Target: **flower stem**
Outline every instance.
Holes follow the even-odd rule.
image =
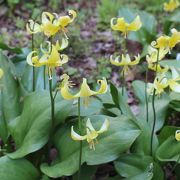
[[[123,69],[122,74],[122,97],[124,95],[125,87],[126,86],[125,79],[125,73]]]
[[[50,136],[50,140],[48,144],[48,153],[49,153],[48,158],[48,162],[50,165],[50,154],[52,143],[53,134],[55,123],[55,102],[53,96],[52,82],[52,78],[50,74],[49,79],[49,91],[51,103],[51,123]]]
[[[146,70],[146,74],[145,77],[146,75],[145,80],[145,95],[146,109],[146,120],[148,123],[149,119],[149,114],[148,116],[149,110],[148,102],[147,89],[148,75],[148,66]]]
[[[80,98],[78,98],[78,124],[80,135],[82,135],[82,123],[80,115],[81,111],[80,113]],[[80,141],[80,145],[79,149],[80,147],[79,158],[79,169],[78,176],[78,180],[80,180],[81,176],[81,169],[82,155],[82,141]]]
[[[33,77],[33,81],[32,88],[34,92],[35,90],[35,67],[33,65],[32,69],[33,67],[32,72],[33,70],[33,76],[32,79]],[[34,34],[32,34],[32,51],[34,51]]]
[[[150,153],[151,157],[153,154],[153,139],[154,135],[153,137],[154,134],[156,122],[156,116],[155,105],[155,101],[156,89],[154,88],[153,92],[152,101],[153,115],[153,125],[151,135],[150,149]],[[157,55],[156,68],[155,71],[157,77],[157,71],[159,60],[159,50],[158,48]]]
[[[46,66],[44,66],[43,69],[43,74],[44,86],[44,90],[46,90]]]

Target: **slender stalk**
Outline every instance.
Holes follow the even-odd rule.
[[[153,92],[152,101],[153,115],[153,125],[151,135],[151,140],[150,144],[151,142],[150,147],[150,154],[152,157],[153,151],[153,137],[155,129],[156,122],[156,118],[155,103],[155,99],[156,89],[154,88]],[[157,69],[159,61],[159,50],[158,48],[157,56],[156,67],[155,71],[156,73],[156,77],[157,75]]]
[[[46,88],[46,66],[42,67],[44,68],[43,71],[43,75],[44,87],[44,91]]]
[[[82,123],[80,115],[81,111],[80,113],[80,98],[78,98],[78,124],[80,135],[82,135]],[[80,147],[79,158],[79,165],[78,180],[82,179],[81,178],[81,169],[82,155],[82,141],[80,141],[80,145],[79,149]]]
[[[148,123],[149,119],[149,114],[148,116],[149,110],[148,102],[147,89],[148,75],[148,66],[146,70],[146,74],[145,77],[146,75],[145,82],[145,95],[146,109],[146,120]]]
[[[180,160],[180,154],[176,162],[172,168],[171,173],[174,171],[178,164]]]
[[[35,90],[35,67],[33,65],[32,69],[33,67],[32,71],[33,69],[33,78],[32,76],[33,80],[33,82],[32,87],[34,92]],[[32,51],[34,51],[34,34],[32,34]]]
[[[122,71],[122,97],[124,95],[125,83],[125,73],[123,69]]]
[[[53,96],[52,82],[52,78],[50,74],[49,77],[49,91],[51,103],[51,125],[50,136],[50,140],[48,144],[48,153],[49,153],[48,158],[48,162],[50,165],[50,153],[52,142],[53,134],[55,123],[55,102]],[[51,71],[50,69],[49,71]]]

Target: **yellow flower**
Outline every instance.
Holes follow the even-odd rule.
[[[61,30],[62,31],[65,33],[65,27],[71,23],[72,22],[73,22],[76,16],[76,12],[72,10],[69,10],[68,13],[68,15],[64,16],[60,16],[59,18],[57,14],[52,14],[48,12],[44,12],[42,13],[41,22],[43,24],[39,24],[33,21],[34,20],[29,20],[26,26],[27,31],[31,34],[36,34],[34,33],[42,32],[47,36],[49,37],[54,35],[59,31]]]
[[[159,95],[163,93],[165,89],[166,88],[168,87],[168,83],[167,83],[168,81],[164,74],[163,74],[160,76],[155,78],[154,82],[152,83],[148,83],[147,86],[147,90],[148,94],[153,95],[153,91],[156,90],[155,93],[155,95]]]
[[[0,67],[0,79],[1,79],[4,73],[2,69]]]
[[[95,144],[97,143],[97,139],[95,139],[99,136],[98,135],[108,130],[109,124],[109,122],[106,118],[105,120],[99,131],[96,131],[92,125],[90,120],[89,117],[86,123],[86,135],[82,136],[76,133],[74,130],[73,125],[71,128],[71,136],[73,140],[78,141],[87,140],[88,144],[89,142],[90,149],[96,150],[95,149]]]
[[[180,141],[180,130],[177,130],[175,133],[175,139],[178,141]]]
[[[155,41],[152,42],[152,46],[156,47],[154,48],[167,49],[169,51],[176,46],[176,44],[180,42],[180,31],[179,33],[176,29],[172,29],[171,31],[172,35],[171,37],[169,36],[164,35],[160,37]]]
[[[133,61],[131,61],[130,57],[127,53],[127,55],[123,55],[122,53],[121,60],[120,62],[119,60],[120,56],[117,56],[114,60],[112,55],[110,58],[110,60],[111,64],[112,64],[116,66],[123,66],[123,68],[122,72],[126,73],[129,69],[128,65],[129,66],[137,65],[139,63],[140,59],[140,55],[136,56],[135,55],[135,60]]]
[[[111,21],[111,27],[113,30],[122,32],[126,39],[128,33],[130,32],[128,31],[136,31],[140,29],[142,25],[142,23],[139,16],[137,16],[134,20],[133,22],[129,23],[125,22],[124,18],[123,17],[121,18],[112,18]],[[114,22],[116,19],[116,24],[114,24]]]
[[[62,77],[63,80],[61,86],[61,94],[63,97],[63,98],[68,100],[77,98],[82,97],[84,98],[84,104],[87,105],[88,105],[89,99],[89,97],[95,95],[99,94],[103,94],[106,93],[107,89],[107,82],[105,78],[102,79],[104,80],[99,80],[97,81],[100,86],[99,90],[97,91],[92,91],[88,85],[87,83],[87,79],[83,78],[83,81],[81,85],[80,91],[76,94],[75,95],[71,94],[69,87],[71,87],[73,85],[71,81],[69,81],[69,76],[66,74],[65,73]]]
[[[146,59],[148,64],[148,68],[154,71],[158,70],[156,71],[159,73],[163,73],[167,72],[169,68],[168,67],[162,68],[158,63],[157,68],[156,70],[156,65],[157,59],[158,57],[158,61],[161,61],[165,56],[168,52],[168,50],[166,49],[160,49],[158,50],[150,46],[148,48],[148,56],[147,54]],[[159,54],[158,52],[159,50]]]
[[[43,55],[41,57],[40,54],[42,54],[37,51],[33,51],[29,53],[26,60],[29,65],[37,67],[44,66],[44,65],[48,67],[48,70],[50,70],[50,69],[58,66],[62,66],[64,64],[68,62],[68,56],[64,54],[61,54],[57,51],[59,50],[63,50],[61,49],[65,48],[65,45],[61,44],[61,47],[58,42],[54,45],[47,41],[48,49],[47,51],[45,50],[41,47],[41,50]]]
[[[172,76],[172,78],[170,79],[168,79],[168,84],[170,88],[172,91],[180,93],[180,84],[176,81],[180,81],[180,77],[178,72],[177,72],[175,68],[171,68]]]
[[[164,3],[164,10],[168,12],[171,12],[175,10],[179,5],[179,1],[177,0],[171,0],[167,3]]]

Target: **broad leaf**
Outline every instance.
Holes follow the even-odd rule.
[[[17,149],[17,151],[8,155],[12,158],[20,158],[28,154],[38,150],[46,144],[48,140],[51,126],[51,112],[50,99],[49,95],[47,91],[42,91],[40,92],[36,92],[31,94],[25,98],[24,102],[24,106],[23,110],[22,115],[15,119],[14,120],[11,124],[11,133],[16,143]],[[71,108],[71,101],[66,101],[59,98],[58,98],[55,104],[55,106],[56,114],[55,112],[56,125],[60,123],[64,122],[65,118],[69,115]]]
[[[82,163],[86,162],[89,165],[95,165],[104,163],[112,161],[118,158],[121,153],[129,149],[132,144],[140,133],[139,128],[135,122],[131,120],[124,116],[122,116],[115,118],[108,117],[98,115],[100,116],[91,116],[90,118],[92,122],[94,127],[98,130],[101,126],[106,117],[110,122],[110,126],[107,132],[104,133],[98,137],[98,142],[99,142],[96,146],[96,150],[94,151],[89,148],[88,142],[83,142],[83,150]],[[57,147],[59,153],[59,157],[57,161],[51,166],[46,165],[48,164],[43,164],[41,167],[42,172],[46,174],[51,177],[59,177],[65,175],[71,175],[75,173],[78,169],[79,149],[79,142],[71,140],[70,134],[71,124],[67,125],[64,125],[55,136],[55,143]],[[83,120],[84,128],[85,126],[86,118]]]
[[[11,74],[10,62],[7,57],[5,57],[0,51],[0,67],[3,69],[4,73],[3,77],[0,81],[0,82],[3,86],[2,93],[3,97],[2,98],[2,103],[4,114],[4,116],[8,124],[13,118],[14,118],[18,116],[20,112],[20,103],[21,101],[20,96],[18,90],[19,90],[19,86],[17,80],[16,82],[16,77],[12,77],[14,76]]]
[[[149,179],[158,180],[162,180],[164,179],[164,175],[162,170],[160,166],[156,163],[153,161],[152,157],[148,156],[133,154],[128,154],[121,156],[119,159],[114,162],[115,164],[115,168],[120,175],[129,179],[136,180],[134,179],[140,180],[144,180],[146,179],[151,180]]]
[[[180,142],[178,142],[175,138],[175,132],[169,137],[161,144],[157,150],[156,155],[157,158],[161,161],[175,161],[179,163],[180,163],[179,159],[180,157]]]
[[[40,179],[40,175],[37,169],[28,161],[24,159],[14,160],[11,159],[6,156],[0,158],[0,179],[3,180],[31,180]]]

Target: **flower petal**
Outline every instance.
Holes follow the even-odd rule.
[[[172,80],[169,80],[169,85],[172,91],[173,90],[175,92],[176,92],[180,93],[180,84]]]
[[[86,122],[86,126],[88,130],[93,131],[95,131],[94,127],[93,127],[91,122],[89,118],[88,118]]]
[[[42,31],[41,28],[41,26],[37,23],[32,20],[29,20],[27,24],[26,25],[26,29],[29,34],[34,34]]]
[[[99,131],[96,132],[101,133],[102,133],[108,130],[110,124],[108,119],[105,119],[105,120]]]
[[[128,30],[131,31],[136,31],[140,29],[142,25],[142,23],[139,16],[137,16],[133,22],[129,25]]]
[[[175,133],[175,139],[178,141],[180,141],[180,130],[177,130]]]
[[[0,79],[1,79],[4,73],[2,69],[0,67]]]
[[[73,140],[77,141],[81,141],[86,139],[87,138],[85,134],[85,136],[82,136],[78,134],[74,131],[73,126],[71,128],[71,136]]]

